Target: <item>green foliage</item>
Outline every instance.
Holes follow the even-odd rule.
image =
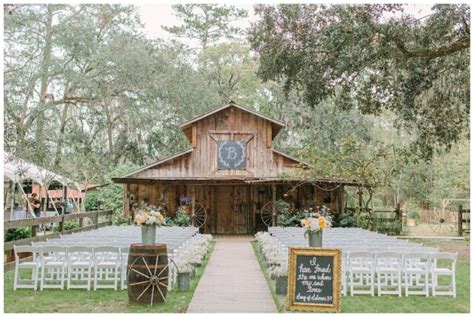
[[[204,50],[209,45],[222,40],[223,38],[232,39],[241,32],[241,29],[232,25],[232,22],[248,16],[245,10],[230,6],[211,4],[177,4],[172,6],[177,17],[183,21],[183,25],[170,27],[163,27],[163,29],[179,37],[184,37],[198,40]]]
[[[173,225],[176,226],[185,227],[190,226],[191,222],[190,216],[187,215],[186,211],[183,206],[182,206],[178,208],[178,209],[175,216],[172,221]]]
[[[419,218],[420,216],[420,212],[417,210],[411,210],[409,211],[408,211],[406,215],[408,219],[409,218]]]
[[[357,222],[355,217],[352,213],[348,212],[346,212],[340,215],[338,220],[340,228],[341,227],[355,227],[357,226]]]
[[[101,203],[99,199],[100,191],[98,190],[87,191],[86,193],[84,205],[85,210],[88,211],[100,210],[101,208]]]
[[[301,220],[306,218],[306,213],[302,210],[296,211],[294,212],[289,209],[289,204],[283,201],[279,201],[282,207],[280,213],[277,218],[278,227],[279,226],[284,227],[292,227],[301,226]]]
[[[417,19],[400,5],[344,5],[282,4],[277,6],[263,5],[256,6],[255,12],[260,18],[251,28],[249,37],[253,49],[259,53],[261,62],[259,74],[263,80],[284,80],[287,94],[291,90],[303,91],[304,99],[307,104],[313,107],[333,96],[337,105],[343,109],[357,109],[363,113],[380,115],[384,109],[392,111],[397,115],[396,125],[416,134],[412,146],[426,158],[431,158],[436,148],[447,148],[467,135],[469,119],[469,73],[470,9],[467,4],[434,5],[431,14],[423,19]]]
[[[12,241],[31,237],[31,227],[24,227],[20,228],[14,228],[6,230],[4,236],[4,242]]]
[[[66,221],[64,224],[64,231],[72,230],[78,228],[79,228],[79,223],[76,221]],[[53,232],[57,233],[60,232],[60,228],[59,225],[55,225],[54,227],[53,225]]]

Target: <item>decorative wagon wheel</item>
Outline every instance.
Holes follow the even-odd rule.
[[[268,227],[272,226],[273,222],[273,219],[275,219],[275,223],[277,223],[277,218],[278,216],[281,212],[281,204],[280,204],[276,201],[269,201],[262,207],[260,212],[261,218],[264,224]]]
[[[137,257],[132,263],[129,268],[127,276],[132,272],[137,273],[137,281],[128,284],[128,288],[136,288],[139,294],[136,298],[137,303],[142,298],[150,298],[150,306],[152,306],[155,298],[155,291],[162,298],[160,299],[166,303],[166,296],[160,288],[160,286],[166,288],[168,287],[167,280],[168,282],[168,263],[165,267],[158,269],[159,257],[168,257],[161,255],[156,256],[154,268],[150,269],[149,265],[143,256]],[[143,267],[143,263],[147,269],[144,273],[138,269]]]
[[[199,228],[203,227],[206,222],[207,218],[207,213],[205,207],[201,204],[196,202],[195,204],[194,215],[194,226]]]
[[[448,232],[454,231],[455,227],[455,223],[453,215],[448,211],[444,210],[435,210],[432,212],[430,212],[430,218],[428,221],[428,223],[432,231],[441,234],[450,233]]]

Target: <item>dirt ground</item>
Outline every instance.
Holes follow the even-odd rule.
[[[419,242],[426,246],[439,247],[440,251],[445,252],[458,252],[458,259],[464,261],[470,261],[470,242],[463,240],[449,240],[427,239],[417,239],[416,242]],[[415,239],[410,241],[415,242]]]
[[[408,236],[457,236],[457,226],[453,224],[437,224],[421,223],[414,226],[415,227],[410,227],[404,224],[403,228],[407,230]]]

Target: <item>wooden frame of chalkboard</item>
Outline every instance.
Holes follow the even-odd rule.
[[[288,308],[292,310],[330,312],[340,312],[341,298],[341,250],[329,248],[307,248],[289,248],[288,291]]]

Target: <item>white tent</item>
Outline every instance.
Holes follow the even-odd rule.
[[[6,152],[4,152],[4,184],[10,181],[16,184],[20,184],[19,188],[24,196],[29,206],[31,216],[36,217],[32,211],[33,210],[27,197],[22,188],[21,183],[25,180],[30,180],[41,185],[42,187],[47,189],[53,181],[59,182],[63,186],[73,187],[80,192],[80,184],[67,178],[40,167],[36,165],[17,158]],[[12,195],[11,210],[13,210],[13,197]]]

